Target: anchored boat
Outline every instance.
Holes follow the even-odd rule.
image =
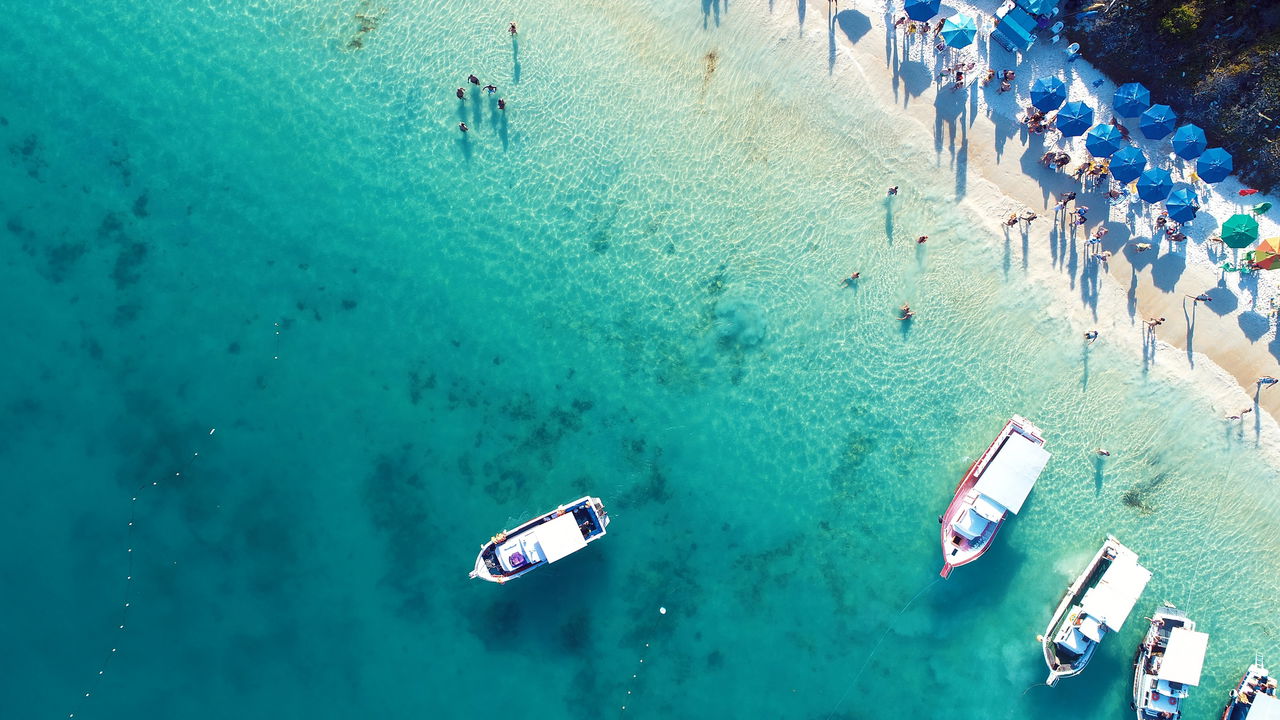
[[[957,487],[951,503],[939,520],[941,524],[941,545],[944,564],[940,576],[946,579],[953,568],[974,561],[986,551],[1008,515],[1019,511],[1050,457],[1043,448],[1044,442],[1040,429],[1016,414],[1005,426],[986,451],[971,466]]]
[[[1138,564],[1138,555],[1110,535],[1082,573],[1069,587],[1041,639],[1046,663],[1050,671],[1046,683],[1053,687],[1061,677],[1072,677],[1082,672],[1106,634],[1119,631],[1151,578],[1151,572]]]
[[[1222,720],[1280,720],[1280,699],[1276,698],[1277,680],[1270,676],[1261,656],[1257,654],[1253,664],[1249,666],[1236,688],[1231,691],[1230,699],[1223,713]]]
[[[1185,613],[1171,605],[1165,604],[1154,613],[1146,636],[1136,652],[1134,662],[1133,702],[1138,720],[1176,720],[1181,717],[1181,706],[1188,693],[1188,688],[1199,684],[1203,662],[1209,636],[1195,630],[1196,625]]]
[[[525,523],[513,530],[500,532],[482,546],[470,577],[500,583],[519,577],[535,569],[554,562],[585,547],[589,543],[605,535],[609,519],[600,498],[584,497]]]

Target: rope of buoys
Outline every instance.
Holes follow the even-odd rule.
[[[138,520],[138,501],[147,487],[160,487],[160,481],[142,482],[136,489],[130,499],[130,511],[126,534],[126,542],[127,570],[124,581],[119,622],[117,629],[122,633],[127,629],[129,612],[132,604],[132,589],[134,578],[134,538]],[[119,648],[115,643],[106,654],[97,673],[93,677],[89,687],[80,699],[77,709],[87,701],[97,689]],[[184,472],[188,471],[200,455],[199,451],[194,451],[181,470],[174,472],[171,479],[175,480],[182,477]],[[213,436],[217,428],[211,428],[206,437]],[[76,710],[68,713],[68,718],[76,718]]]

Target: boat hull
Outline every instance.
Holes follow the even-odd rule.
[[[540,526],[569,514],[573,515],[574,519],[583,523],[583,546],[604,536],[610,520],[600,499],[586,496],[523,523],[512,530],[499,533],[482,545],[469,577],[499,584],[503,584],[553,562],[560,557],[530,562],[513,569],[506,568],[498,556],[499,547],[514,539],[519,539],[536,530]]]
[[[1084,570],[1068,588],[1040,639],[1044,658],[1049,671],[1046,684],[1052,687],[1062,678],[1077,676],[1086,667],[1096,648],[1096,644],[1092,644],[1078,657],[1064,663],[1058,655],[1056,648],[1055,639],[1063,624],[1071,622],[1071,609],[1077,606],[1090,582],[1100,576],[1100,571],[1105,571],[1104,562],[1109,566],[1111,560],[1117,557],[1123,546],[1113,537],[1108,535],[1102,546]]]
[[[1135,653],[1134,660],[1134,674],[1132,690],[1132,700],[1137,720],[1154,720],[1161,718],[1176,720],[1182,716],[1181,707],[1158,709],[1150,706],[1148,691],[1148,679],[1156,676],[1150,667],[1149,662],[1154,654],[1162,654],[1168,641],[1168,633],[1174,627],[1184,627],[1189,630],[1195,630],[1195,623],[1187,618],[1184,612],[1165,604],[1153,614],[1147,633]]]
[[[943,579],[948,578],[953,569],[977,560],[989,549],[1008,516],[1007,511],[989,532],[974,540],[970,540],[953,532],[952,523],[974,503],[973,490],[982,472],[992,460],[1007,438],[1016,431],[1043,445],[1044,441],[1040,430],[1020,416],[1014,416],[1006,424],[984,453],[972,464],[957,486],[952,499],[945,512],[939,517],[940,529],[940,541],[943,563],[940,575]]]

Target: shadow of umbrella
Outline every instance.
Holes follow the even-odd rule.
[[[868,32],[871,28],[871,23],[868,16],[855,10],[843,10],[836,14],[836,24],[851,42],[855,42]]]

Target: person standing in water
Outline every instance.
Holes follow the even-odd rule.
[[[464,133],[468,132],[469,129],[465,122],[460,122],[459,125],[459,130]]]
[[[1097,338],[1099,334],[1096,329],[1092,329],[1084,333],[1084,338],[1087,340],[1088,344],[1092,344]]]
[[[500,97],[497,101],[497,108],[500,110],[505,110],[506,104],[505,100]]]
[[[915,313],[911,309],[907,303],[904,303],[900,311],[902,312],[902,316],[898,318],[901,321],[905,321],[909,320],[913,317]]]
[[[480,80],[474,74],[468,75],[468,80],[471,84],[479,86]]]
[[[899,187],[895,185],[889,188],[887,192],[888,196],[894,196],[898,194]]]
[[[456,97],[461,100],[461,99],[465,99],[465,92],[464,88],[460,87],[456,89]]]
[[[851,287],[854,283],[860,276],[860,272],[853,272],[850,276],[844,279],[841,284],[841,287]]]
[[[515,22],[510,22],[508,30],[509,30],[509,34],[513,36],[517,34],[517,26]]]

